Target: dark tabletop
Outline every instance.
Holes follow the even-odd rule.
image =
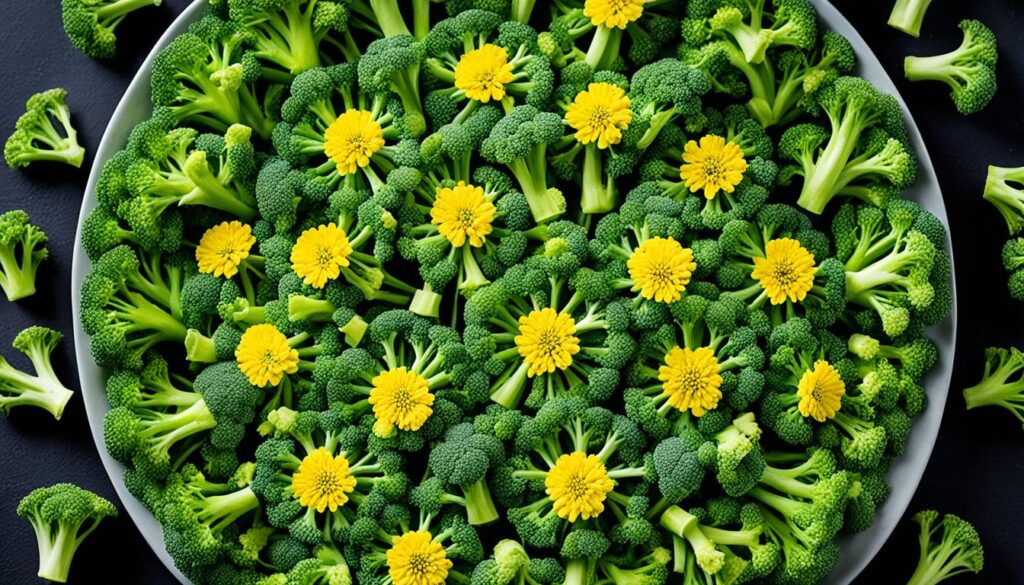
[[[896,81],[916,118],[939,176],[950,217],[958,280],[960,328],[953,384],[938,441],[927,471],[903,522],[858,583],[875,585],[905,583],[917,559],[916,528],[908,515],[925,507],[956,513],[974,522],[986,547],[986,567],[981,576],[962,576],[952,583],[1024,584],[1024,560],[1020,538],[1024,501],[1019,495],[1024,479],[1024,433],[1014,417],[1000,411],[966,413],[959,392],[980,376],[984,346],[1024,342],[1017,329],[1024,307],[1009,298],[998,254],[1006,236],[1003,220],[981,197],[987,164],[1024,166],[1024,151],[1015,147],[1024,126],[1024,10],[1018,0],[937,1],[928,14],[919,40],[885,26],[892,0],[835,0],[838,7],[856,26]],[[51,259],[42,266],[38,295],[16,304],[0,299],[0,352],[20,367],[26,363],[8,344],[19,330],[37,323],[70,333],[72,321],[69,292],[73,242],[81,197],[94,151],[121,95],[155,40],[189,0],[166,0],[164,6],[133,16],[119,28],[119,58],[102,64],[74,51],[61,31],[58,0],[30,2],[0,1],[0,50],[5,62],[0,104],[0,134],[6,137],[31,93],[58,85],[67,89],[80,139],[90,152],[81,171],[60,165],[14,171],[0,163],[0,211],[22,208],[49,234]],[[37,583],[35,542],[29,524],[14,515],[18,500],[34,487],[71,481],[114,500],[115,495],[90,437],[82,400],[75,398],[58,424],[48,414],[22,408],[0,426],[0,585]],[[955,24],[965,17],[978,18],[993,28],[1000,39],[999,93],[987,111],[969,118],[957,115],[941,86],[905,82],[901,62],[906,54],[931,54],[953,49],[961,38]],[[176,582],[145,543],[129,518],[125,515],[104,524],[82,547],[73,566],[71,583],[171,585]],[[78,388],[70,337],[55,353],[55,368],[70,387]]]

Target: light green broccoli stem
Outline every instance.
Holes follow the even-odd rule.
[[[572,559],[567,562],[565,569],[565,578],[564,585],[586,585],[592,581],[589,577],[589,563],[587,559]]]
[[[475,290],[489,283],[490,282],[483,273],[478,263],[473,250],[467,244],[462,251],[462,259],[461,278],[459,286],[460,291],[466,292]]]
[[[229,494],[207,497],[203,500],[203,508],[196,514],[199,521],[208,524],[215,533],[219,533],[226,527],[232,524],[243,515],[259,507],[259,500],[251,488],[247,487]]]
[[[267,17],[265,26],[272,30],[273,39],[269,41],[261,35],[252,35],[260,56],[285,68],[293,75],[321,65],[320,54],[317,39],[314,33],[313,19],[317,2],[309,2],[305,12],[300,8],[301,2],[291,2],[280,11],[266,11]],[[286,76],[281,82],[290,82],[290,76]],[[286,43],[287,47],[282,48]]]
[[[45,521],[34,522],[39,555],[39,565],[38,576],[49,581],[66,583],[72,560],[79,546],[98,526],[103,517],[89,517],[78,521],[57,522],[55,530]]]
[[[609,69],[619,53],[623,30],[618,28],[609,27],[602,25],[596,28],[584,61],[594,70]]]
[[[712,575],[718,572],[724,566],[725,556],[705,534],[701,528],[696,517],[677,506],[672,505],[660,516],[660,525],[675,535],[685,539],[693,550],[698,564],[703,570]]]
[[[196,363],[213,363],[217,361],[215,345],[213,340],[195,329],[189,329],[186,334],[184,341],[186,352],[186,359],[191,362]]]
[[[115,0],[117,1],[107,3],[100,7],[93,10],[97,20],[101,22],[106,20],[105,26],[112,29],[127,15],[132,12],[141,8],[149,6],[159,6],[163,0]]]
[[[36,291],[36,285],[35,281],[39,262],[46,256],[38,257],[34,250],[35,242],[23,242],[20,257],[15,251],[14,246],[0,246],[0,285],[9,301],[16,301],[34,295]]]
[[[548,189],[546,173],[547,162],[545,158],[546,146],[542,144],[531,148],[528,158],[520,159],[511,162],[508,166],[515,176],[523,191],[536,223],[544,223],[553,220],[562,215],[565,211],[566,204],[561,192],[556,189]]]
[[[843,117],[838,127],[836,127],[828,143],[806,177],[798,202],[799,206],[815,214],[821,214],[835,193],[835,186],[857,144],[863,125],[862,116],[857,112],[847,112]],[[859,107],[855,104],[848,106],[853,109]]]
[[[940,81],[954,87],[961,86],[963,82],[958,75],[954,74],[961,70],[955,61],[961,57],[958,51],[930,56],[907,56],[904,61],[904,69],[906,78],[911,81]]]
[[[888,25],[898,30],[900,30],[914,37],[919,36],[925,14],[932,0],[896,0],[895,4],[888,20]]]
[[[656,139],[662,129],[675,118],[675,112],[670,108],[653,113],[650,117],[650,122],[647,130],[637,143],[637,147],[642,150],[648,148]]]
[[[414,35],[417,40],[424,40],[429,33],[431,26],[429,13],[430,9],[431,0],[413,0],[413,29]]]
[[[528,24],[535,4],[535,0],[512,0],[512,6],[511,13],[512,20],[526,24]]]
[[[521,400],[526,386],[528,365],[524,360],[498,387],[493,390],[490,397],[492,401],[509,409],[513,409],[517,408]]]
[[[293,322],[307,320],[311,320],[317,322],[329,321],[337,309],[329,300],[312,298],[297,294],[289,295],[288,302],[289,321]]]
[[[368,324],[360,315],[355,315],[344,325],[339,327],[339,331],[344,335],[344,340],[349,346],[354,347],[358,345],[361,341],[368,328]]]
[[[436,318],[439,314],[439,310],[442,299],[440,294],[433,292],[432,288],[429,283],[425,283],[423,288],[415,291],[409,306],[409,310],[415,314],[422,316]]]
[[[482,479],[467,487],[462,488],[466,506],[468,523],[472,525],[484,525],[497,521],[500,517],[493,500],[485,479]]]
[[[1008,378],[1021,369],[1017,361],[1007,360],[990,372],[986,372],[985,378],[977,384],[965,389],[963,393],[968,410],[986,406],[999,406],[1008,410],[1024,424],[1024,379],[1010,382]]]
[[[582,211],[587,214],[607,213],[615,209],[617,201],[615,184],[611,177],[605,179],[603,165],[603,155],[595,143],[586,145],[582,175],[583,181],[582,187],[581,204]]]
[[[398,4],[397,0],[368,0],[375,18],[383,33],[387,37],[412,34],[408,28],[402,16],[402,12]]]
[[[22,406],[32,406],[44,409],[59,421],[67,404],[74,393],[62,385],[50,368],[44,366],[44,371],[40,371],[40,364],[35,364],[37,376],[32,376],[15,368],[0,356],[0,412],[9,413],[11,408]]]
[[[212,172],[207,162],[206,153],[196,149],[189,156],[184,168],[185,173],[197,187],[180,199],[179,205],[203,205],[232,214],[246,221],[250,221],[256,218],[258,214],[257,210],[239,198],[239,194],[227,188]]]

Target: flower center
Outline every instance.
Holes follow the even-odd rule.
[[[352,476],[348,461],[343,453],[333,457],[323,446],[305,456],[292,478],[292,492],[301,505],[322,512],[328,509],[333,512],[350,501],[348,495],[356,488],[356,479]]]
[[[324,136],[324,152],[336,164],[338,173],[343,176],[354,173],[357,169],[368,165],[372,156],[384,146],[383,130],[369,111],[349,110],[337,118],[327,129]]]
[[[303,279],[303,282],[315,288],[323,288],[328,281],[338,278],[342,268],[349,266],[350,262],[348,257],[352,254],[353,250],[344,231],[333,223],[306,230],[301,234],[293,248],[290,258],[294,272]]]
[[[571,365],[573,355],[579,352],[579,338],[575,337],[575,321],[568,315],[556,312],[549,307],[538,311],[533,311],[528,315],[519,318],[519,334],[514,339],[520,355],[528,365],[528,377],[554,372],[557,369],[566,369]]]
[[[840,408],[842,398],[845,394],[845,385],[840,376],[837,369],[825,360],[815,362],[812,369],[806,370],[799,381],[797,393],[800,398],[798,408],[802,416],[812,418],[819,422],[823,422],[828,419],[833,418]]]
[[[655,237],[644,241],[633,253],[627,263],[630,277],[634,282],[633,291],[639,291],[643,298],[668,303],[675,302],[680,298],[697,267],[691,249],[685,248],[672,238]]]
[[[621,141],[622,133],[629,125],[632,119],[632,113],[630,109],[630,100],[621,88],[610,83],[590,83],[587,90],[580,92],[566,110],[565,121],[576,130],[576,139],[583,144],[590,144],[596,141],[598,148],[604,149]]]
[[[235,352],[236,360],[242,372],[245,373],[251,384],[258,387],[275,386],[280,383],[284,375],[294,373],[298,370],[298,351],[290,347],[286,337],[271,324],[259,324],[249,327],[243,334]]]
[[[506,97],[505,85],[513,81],[512,65],[508,63],[508,53],[506,49],[493,44],[486,44],[481,47],[464,54],[455,68],[455,87],[460,90],[470,99],[484,103],[494,100],[498,101]]]
[[[460,182],[453,188],[442,187],[437,189],[434,203],[431,210],[432,223],[439,226],[438,230],[454,247],[462,247],[468,241],[472,247],[482,247],[486,237],[492,230],[492,223],[497,211],[495,205],[486,198],[483,188]]]
[[[680,167],[680,177],[693,194],[703,189],[705,198],[713,199],[720,190],[731,194],[741,181],[747,166],[742,150],[735,143],[726,142],[724,138],[714,135],[708,135],[701,138],[699,144],[691,140],[684,146],[683,163]]]
[[[373,379],[369,400],[376,418],[375,432],[382,436],[388,436],[396,428],[405,431],[414,431],[419,429],[433,412],[434,395],[429,392],[429,382],[417,372],[398,367],[381,373]]]
[[[676,347],[670,350],[665,357],[665,364],[659,368],[659,380],[663,382],[663,393],[667,398],[667,404],[683,412],[689,410],[698,417],[715,408],[722,395],[720,388],[723,380],[719,373],[720,366],[713,351],[707,347],[701,347],[694,350]]]
[[[597,456],[577,451],[570,454],[562,454],[549,471],[545,481],[546,492],[553,503],[554,512],[560,517],[574,523],[579,517],[585,520],[602,514],[604,508],[603,503],[607,495],[614,487],[614,482],[609,478],[605,465]]]
[[[772,304],[777,305],[786,301],[797,302],[803,301],[813,287],[816,270],[814,263],[814,256],[795,240],[786,238],[769,241],[765,247],[765,257],[753,258],[754,268],[750,276],[759,282]]]

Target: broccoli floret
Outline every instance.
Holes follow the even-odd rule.
[[[1024,383],[1020,379],[1020,372],[1024,370],[1024,354],[1015,348],[1005,349],[992,347],[985,350],[985,366],[981,381],[977,384],[965,389],[963,393],[968,410],[985,406],[998,406],[1007,410],[1015,416],[1024,424]]]
[[[61,0],[64,31],[75,48],[88,56],[99,59],[112,58],[116,52],[116,38],[115,31],[125,17],[136,11],[149,6],[159,6],[163,0]]]
[[[914,37],[919,36],[925,14],[930,5],[932,0],[896,0],[888,21],[888,25],[898,30],[900,30]]]
[[[16,123],[14,131],[5,142],[4,156],[7,163],[11,168],[26,167],[37,161],[50,161],[64,163],[79,168],[84,160],[85,150],[78,142],[76,129],[72,125],[70,109],[66,105],[67,91],[61,88],[55,88],[35,94],[27,100],[25,113],[20,116]]]
[[[634,73],[630,83],[630,97],[636,118],[633,124],[638,128],[646,128],[636,140],[635,144],[638,149],[646,149],[654,143],[662,129],[680,116],[692,115],[701,111],[701,97],[709,91],[710,87],[707,74],[702,71],[676,59],[664,59],[642,67]]]
[[[787,129],[779,143],[779,151],[782,156],[798,163],[790,172],[804,178],[798,205],[819,215],[834,196],[841,194],[845,188],[863,181],[885,181],[902,189],[913,183],[916,177],[916,161],[908,148],[901,106],[893,96],[882,93],[865,80],[851,77],[841,77],[818,93],[816,101],[831,124],[829,130],[813,124],[801,124]]]
[[[471,423],[463,423],[450,428],[444,441],[433,445],[429,458],[429,465],[431,470],[443,483],[457,486],[462,492],[465,504],[467,521],[472,525],[484,525],[498,520],[499,516],[487,485],[487,475],[491,467],[497,467],[505,458],[505,451],[501,441],[492,436],[475,433]]]
[[[242,124],[251,128],[260,138],[269,138],[276,122],[269,116],[253,86],[261,74],[261,67],[253,54],[245,54],[249,40],[242,26],[210,15],[193,24],[188,32],[175,38],[170,45],[161,51],[154,60],[151,86],[154,105],[165,107],[168,114],[177,122],[193,123],[222,133],[233,124]]]
[[[951,88],[951,97],[959,112],[966,115],[976,113],[985,108],[993,97],[997,89],[996,67],[997,59],[997,43],[995,35],[988,27],[976,20],[963,20],[959,25],[964,35],[962,43],[956,50],[945,54],[925,57],[909,56],[905,59],[904,68],[907,79],[911,81],[941,81]]]
[[[410,36],[398,35],[376,40],[370,43],[358,64],[358,81],[361,88],[365,91],[379,94],[389,90],[399,97],[404,111],[404,126],[407,133],[414,137],[419,136],[427,129],[419,90],[419,76],[425,52],[423,44]]]
[[[1017,186],[1024,185],[1024,167],[1018,168],[1009,168],[989,166],[983,197],[996,207],[1006,222],[1010,235],[1017,235],[1024,227],[1024,192]]]
[[[779,558],[779,548],[777,544],[770,542],[765,529],[765,520],[760,509],[755,504],[746,504],[739,513],[739,517],[728,524],[742,524],[737,528],[707,525],[695,515],[677,506],[671,506],[660,516],[660,524],[672,537],[676,554],[675,563],[677,567],[682,564],[679,556],[692,554],[697,568],[709,576],[715,575],[725,579],[733,578],[737,584],[766,577],[774,570]]]
[[[506,165],[511,170],[528,202],[535,221],[539,224],[551,221],[563,214],[566,208],[566,199],[558,189],[548,187],[546,172],[548,161],[546,154],[548,145],[557,142],[563,135],[563,122],[557,114],[542,112],[532,106],[525,105],[516,107],[496,124],[487,139],[482,142],[480,154],[489,161]]]
[[[817,37],[817,14],[811,3],[806,0],[776,0],[770,3],[766,0],[756,0],[749,2],[719,1],[697,2],[687,7],[687,17],[683,22],[683,36],[689,44],[697,46],[713,38],[721,39],[735,47],[749,64],[757,64],[763,62],[769,47],[795,47],[801,49],[811,49]]]
[[[99,525],[104,518],[118,516],[118,511],[115,505],[100,496],[73,484],[62,483],[47,487],[35,489],[20,501],[16,513],[30,521],[37,538],[39,561],[38,576],[49,581],[66,583],[73,558],[79,546]]]
[[[14,210],[0,214],[0,285],[9,301],[15,301],[35,294],[37,270],[41,263],[49,257],[46,246],[48,239],[45,233],[36,226],[30,223],[30,218],[24,211]]]
[[[965,573],[979,573],[982,569],[984,561],[984,551],[977,531],[969,522],[951,514],[946,514],[940,518],[939,513],[933,510],[926,510],[916,513],[913,518],[920,526],[919,542],[920,550],[920,558],[914,573],[908,581],[908,585],[935,585],[954,576]]]
[[[42,326],[31,326],[18,334],[13,341],[13,347],[24,354],[32,364],[35,374],[31,375],[17,369],[0,356],[0,411],[8,415],[11,409],[20,406],[33,406],[41,408],[53,415],[59,421],[66,406],[74,393],[59,380],[52,366],[51,359],[52,352],[63,336],[58,332]]]

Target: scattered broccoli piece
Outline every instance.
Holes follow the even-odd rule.
[[[900,30],[914,37],[919,36],[925,14],[930,5],[932,0],[896,0],[888,21],[888,25],[898,30]]]
[[[1024,191],[1018,186],[1024,186],[1024,167],[1018,168],[1009,168],[989,166],[983,197],[996,207],[1006,222],[1010,235],[1018,235],[1024,227]]]
[[[64,31],[75,48],[88,56],[99,59],[106,59],[115,56],[117,39],[114,31],[128,15],[145,7],[162,5],[162,0],[61,0]]]
[[[965,36],[960,46],[952,52],[940,55],[926,57],[908,56],[904,62],[905,75],[909,81],[941,81],[951,88],[951,97],[959,112],[966,115],[979,112],[989,104],[997,90],[996,66],[997,60],[997,41],[994,33],[986,26],[977,20],[962,20],[959,26]]]
[[[51,354],[63,336],[58,332],[48,328],[39,326],[31,326],[18,334],[12,344],[14,348],[26,355],[34,368],[35,375],[31,375],[14,368],[0,355],[0,411],[9,415],[11,408],[22,406],[33,406],[41,408],[53,415],[59,421],[67,404],[75,393],[63,385],[52,368]]]
[[[999,406],[1009,411],[1024,424],[1024,384],[1019,377],[1024,368],[1024,355],[1016,348],[1005,349],[992,347],[985,350],[985,363],[983,375],[979,383],[964,390],[963,393],[968,410],[985,406]]]
[[[952,514],[946,514],[940,518],[939,513],[933,510],[926,510],[916,513],[913,518],[920,526],[919,544],[920,548],[920,559],[907,585],[935,585],[957,575],[967,573],[978,573],[982,570],[984,559],[984,551],[977,531],[970,523]]]
[[[76,129],[72,125],[70,109],[66,105],[67,91],[61,88],[55,88],[35,94],[26,102],[26,111],[17,120],[14,131],[5,143],[4,156],[7,163],[11,168],[26,167],[37,161],[61,162],[79,168],[84,160],[85,150],[78,142]]]
[[[20,501],[16,513],[30,521],[37,538],[39,561],[38,576],[49,581],[66,583],[75,553],[81,544],[99,525],[104,518],[118,516],[118,510],[111,502],[91,492],[73,484],[62,483],[47,487],[35,489]]]
[[[0,217],[0,285],[9,301],[15,301],[33,295],[36,291],[36,280],[38,267],[48,256],[47,244],[48,238],[42,230],[30,223],[30,217],[23,211],[16,210],[3,213]]]

